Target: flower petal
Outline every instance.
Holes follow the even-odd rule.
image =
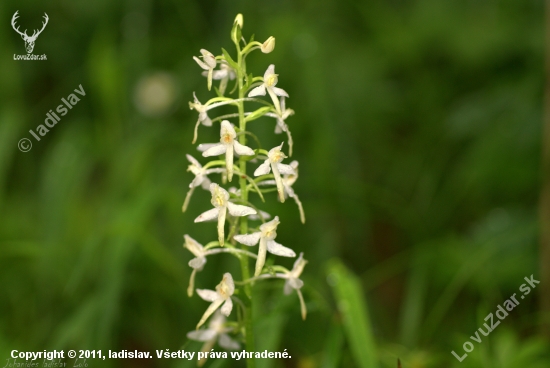
[[[278,163],[276,163],[277,166],[280,173],[286,175],[292,175],[296,173],[292,167],[292,166],[284,164]]]
[[[233,143],[235,151],[238,155],[243,156],[250,156],[254,155],[254,151],[249,147],[241,144],[237,141],[235,140]]]
[[[221,309],[222,314],[226,315],[224,316],[229,316],[232,310],[233,306],[233,304],[231,298],[228,298],[223,305]]]
[[[254,175],[255,176],[265,175],[269,173],[271,170],[271,168],[269,160],[265,160],[263,164],[262,164],[255,170]]]
[[[240,243],[248,246],[252,246],[256,245],[259,241],[261,236],[261,232],[256,232],[251,234],[237,235],[234,236],[234,239]]]
[[[205,151],[202,153],[203,157],[217,156],[222,154],[226,152],[227,146],[223,144],[219,143],[209,148]]]
[[[278,96],[280,96],[289,97],[288,93],[284,90],[280,88],[276,87],[271,87],[274,93]]]
[[[216,219],[218,217],[220,209],[218,208],[214,208],[212,209],[207,211],[198,216],[194,221],[195,223],[200,222],[208,221]]]
[[[192,156],[188,154],[186,154],[186,159],[194,165],[198,167],[199,169],[202,168],[202,165]]]
[[[266,92],[266,88],[264,84],[260,85],[261,86],[256,87],[249,92],[248,97],[263,96],[265,96]]]
[[[275,66],[276,65],[272,64],[270,65],[269,65],[265,72],[263,77],[264,79],[265,80],[269,78],[269,76],[273,75],[275,72],[274,73]]]
[[[218,342],[221,347],[230,350],[236,350],[240,349],[240,344],[234,340],[230,338],[227,334],[221,334],[220,333]]]
[[[297,278],[291,278],[288,280],[289,284],[292,288],[297,290],[301,288],[304,284],[302,280]]]
[[[201,68],[205,70],[209,70],[211,68],[208,65],[197,57],[195,56],[193,56],[193,58]]]
[[[245,216],[253,214],[257,214],[257,211],[250,207],[246,206],[233,204],[232,202],[228,202],[227,204],[227,208],[228,208],[230,214],[235,217],[240,216]]]
[[[206,301],[213,302],[219,298],[219,296],[217,292],[212,290],[202,289],[196,289],[197,293],[202,299]]]
[[[202,342],[210,340],[216,337],[216,331],[212,329],[206,329],[202,330],[197,330],[188,332],[187,335],[188,338],[197,341],[202,341]]]
[[[267,243],[267,250],[271,253],[279,256],[290,257],[294,257],[296,256],[295,252],[291,249],[284,246],[278,243],[273,240],[268,240]]]
[[[189,261],[188,265],[194,269],[201,269],[207,261],[205,257],[196,257]]]

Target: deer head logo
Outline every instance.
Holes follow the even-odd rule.
[[[38,30],[34,30],[33,34],[30,36],[27,35],[26,30],[23,32],[19,31],[19,26],[16,27],[16,20],[19,16],[18,15],[18,10],[12,17],[11,23],[13,28],[17,33],[21,35],[25,43],[25,47],[28,54],[32,53],[35,43],[37,38],[47,25],[49,19],[47,14],[45,13],[44,17],[45,21],[43,22],[42,29]]]

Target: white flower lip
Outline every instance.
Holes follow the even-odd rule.
[[[260,231],[251,234],[237,235],[233,237],[238,242],[248,246],[253,246],[259,243],[258,257],[256,262],[255,271],[255,276],[259,276],[265,263],[266,253],[267,251],[278,256],[291,257],[295,257],[296,255],[292,249],[285,247],[274,240],[277,234],[276,230],[280,222],[278,215],[272,220],[265,223],[260,226]]]
[[[233,279],[231,273],[225,273],[221,282],[216,286],[216,290],[198,289],[196,290],[198,295],[204,300],[212,303],[204,313],[196,327],[197,330],[208,318],[212,314],[223,304],[221,311],[223,315],[227,316],[231,313],[233,306],[231,298],[234,292],[235,288]]]
[[[232,181],[233,171],[233,151],[240,155],[246,156],[250,156],[254,155],[254,151],[250,147],[240,144],[236,139],[236,134],[235,130],[229,121],[225,120],[221,122],[220,135],[220,143],[213,144],[201,154],[205,157],[217,156],[225,153],[226,157],[226,167],[229,181]]]
[[[193,222],[201,222],[218,219],[218,239],[221,246],[224,246],[224,228],[227,211],[233,216],[237,217],[240,216],[246,216],[257,213],[257,211],[250,207],[241,205],[237,205],[229,201],[229,193],[224,189],[215,183],[210,183],[210,189],[212,196],[211,202],[214,208],[203,213],[196,218]]]

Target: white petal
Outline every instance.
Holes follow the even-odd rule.
[[[193,58],[202,69],[208,70],[211,68],[208,65],[197,57],[195,56],[193,56]]]
[[[280,88],[276,87],[270,87],[277,96],[282,96],[289,97],[287,92]]]
[[[267,250],[271,253],[279,256],[290,257],[294,257],[296,256],[295,252],[291,249],[284,246],[278,243],[273,240],[268,240],[267,243]]]
[[[220,155],[226,152],[227,146],[223,144],[219,143],[215,145],[204,151],[202,155],[205,157],[216,156]]]
[[[274,70],[275,68],[274,64],[270,64],[272,65],[269,65],[264,74],[264,80],[270,78],[268,77],[274,74]]]
[[[240,349],[240,344],[232,339],[226,334],[220,334],[218,342],[221,347],[230,350],[236,350]]]
[[[297,278],[290,278],[288,281],[290,286],[294,289],[299,290],[303,285],[304,284],[302,280]]]
[[[208,221],[216,219],[218,217],[220,209],[218,208],[214,208],[212,209],[207,211],[198,216],[194,221],[195,223],[198,222]]]
[[[209,190],[209,185],[210,187],[211,182],[207,177],[203,177],[203,179],[201,185],[203,189],[208,190]]]
[[[189,186],[190,188],[194,188],[202,184],[205,178],[203,175],[197,175],[190,184]]]
[[[206,112],[202,112],[204,113],[199,114],[199,118],[201,122],[201,124],[208,127],[212,126],[212,121],[209,117]]]
[[[263,164],[262,164],[255,170],[254,175],[255,176],[265,175],[269,173],[271,170],[271,168],[269,160],[265,160]]]
[[[196,257],[189,261],[188,265],[194,269],[201,269],[207,261],[205,257]]]
[[[265,96],[266,92],[266,89],[264,84],[260,85],[261,86],[256,87],[249,92],[248,97],[263,96]]]
[[[234,239],[240,243],[249,246],[253,246],[257,244],[260,238],[261,234],[261,232],[256,232],[256,233],[240,235],[236,235],[235,234]]]
[[[227,288],[227,292],[231,295],[233,294],[235,289],[234,282],[232,275],[230,273],[226,272],[227,273],[224,273],[222,281],[225,285]]]
[[[233,304],[231,298],[228,298],[224,304],[223,305],[221,309],[222,314],[226,315],[224,316],[229,316],[232,310],[233,306]]]
[[[246,216],[252,214],[256,214],[257,212],[253,208],[246,206],[233,204],[232,202],[228,202],[227,204],[227,208],[228,208],[230,214],[235,217],[242,216]]]
[[[207,150],[212,147],[219,145],[221,143],[207,143],[203,144],[199,144],[197,147],[197,150],[201,152],[203,152]]]
[[[188,154],[186,154],[186,157],[188,161],[199,168],[202,168],[202,165],[192,156]]]
[[[236,136],[236,132],[232,124],[227,120],[223,120],[221,123],[220,133],[220,137],[221,137],[227,133],[233,138],[237,137]]]
[[[288,295],[292,293],[293,289],[289,281],[290,281],[288,278],[285,282],[284,288],[283,290],[285,295]]]
[[[233,143],[235,151],[238,155],[245,156],[250,156],[254,155],[254,151],[249,147],[241,144],[237,141],[235,140]]]
[[[277,166],[280,173],[286,175],[292,175],[296,173],[292,167],[292,166],[284,164],[278,163],[276,163]]]
[[[211,329],[206,329],[204,330],[198,330],[192,331],[187,333],[187,337],[190,339],[197,341],[202,341],[202,342],[210,340],[216,337],[216,331]]]
[[[203,300],[207,301],[212,302],[218,299],[219,297],[218,293],[216,291],[204,289],[196,289],[197,293]]]

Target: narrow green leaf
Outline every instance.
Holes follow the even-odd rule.
[[[338,309],[342,316],[344,324],[344,330],[354,358],[359,367],[364,368],[377,368],[378,364],[374,339],[366,302],[360,283],[357,277],[343,265],[340,260],[335,259],[329,262],[328,271],[328,279],[333,291],[337,304]]]
[[[222,47],[222,52],[224,56],[225,59],[228,63],[233,69],[237,70],[239,69],[238,65],[231,57],[227,51],[223,48]]]

